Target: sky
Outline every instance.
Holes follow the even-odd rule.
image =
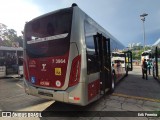
[[[29,21],[34,18],[43,14],[59,9],[69,7],[73,4],[71,3],[77,3],[78,6],[86,13],[105,29],[116,38],[120,41],[126,46],[130,43],[136,43],[140,42],[143,46],[144,42],[143,35],[143,23],[140,18],[140,15],[146,12],[148,15],[145,20],[145,22],[146,44],[153,44],[160,36],[160,0],[0,0],[1,5],[0,8],[0,23],[7,25],[9,29],[13,29],[17,31],[18,35],[21,35],[21,31],[23,31],[25,23],[25,22]]]

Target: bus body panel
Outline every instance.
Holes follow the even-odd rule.
[[[96,100],[100,97],[99,92],[100,94],[100,83],[99,81],[100,77],[99,72],[92,74],[87,75],[87,52],[86,54],[87,49],[86,42],[85,27],[85,23],[86,21],[91,23],[97,30],[91,35],[93,35],[100,31],[99,30],[98,27],[99,27],[95,21],[94,21],[86,14],[80,9],[77,7],[74,8],[75,14],[73,16],[73,24],[75,27],[73,25],[73,31],[77,31],[77,33],[71,32],[75,34],[72,35],[75,36],[75,39],[73,39],[73,42],[76,42],[77,44],[78,50],[79,48],[79,54],[80,52],[83,62],[81,64],[81,77],[80,82],[85,83],[86,85],[85,89],[83,89],[82,93],[83,93],[85,97],[84,98],[86,103],[88,104]],[[79,41],[74,41],[74,40],[78,40]],[[103,32],[102,30],[101,32]],[[72,41],[72,39],[70,40]],[[87,91],[89,92],[86,92]]]
[[[49,99],[57,101],[65,102],[67,103],[81,105],[83,106],[88,104],[88,103],[85,99],[85,94],[82,92],[85,88],[86,90],[86,84],[82,83],[80,83],[75,86],[71,87],[64,91],[58,91],[50,89],[47,89],[35,87],[31,85],[31,84],[26,81],[25,82],[25,92],[30,95],[37,96],[42,98]]]
[[[32,82],[32,85],[36,87],[40,87],[50,89],[61,90],[65,90],[68,86],[68,85],[70,74],[71,66],[73,58],[74,60],[74,57],[78,55],[78,52],[76,47],[75,44],[71,44],[70,47],[70,51],[71,49],[69,56],[68,61],[72,61],[71,62],[68,62],[68,66],[65,71],[66,71],[66,73],[65,77],[60,75],[60,76],[58,75],[58,77],[56,75],[55,76],[53,75],[56,74],[55,72],[56,67],[57,68],[60,68],[62,73],[60,74],[64,74],[63,73],[62,71],[65,69],[61,68],[64,66],[65,68],[64,64],[54,64],[54,66],[49,66],[51,67],[53,67],[46,70],[49,71],[49,70],[52,71],[48,73],[51,75],[46,74],[49,76],[48,77],[43,75],[47,73],[44,72],[43,70],[41,74],[39,74],[39,71],[36,77],[40,79],[44,79],[45,82],[45,79],[52,79],[52,82],[56,82],[56,78],[58,78],[59,77],[61,77],[62,80],[62,76],[64,80],[62,81],[64,82],[62,87],[58,88],[59,87],[54,88],[56,87],[51,87],[50,85],[50,87],[46,85],[40,84],[42,85],[38,84],[35,84]],[[36,74],[37,70],[37,69],[33,68],[31,68],[29,69],[33,75],[33,72],[35,72]],[[56,59],[55,57],[53,58],[51,58],[47,60],[46,59],[43,61],[47,61],[44,64],[47,64],[48,61],[53,61],[51,60]],[[40,68],[38,66],[38,69],[40,69],[44,67],[42,66],[41,65],[44,63],[40,63],[40,67]],[[57,57],[57,59],[60,59],[65,58],[63,56],[61,57]],[[33,62],[33,60],[36,61],[36,59],[32,59],[31,62]],[[34,77],[35,75],[34,76],[30,75],[31,77]],[[67,61],[67,57],[65,60]],[[32,66],[33,67],[33,64],[31,64]],[[65,55],[68,56],[68,55],[69,54]],[[32,80],[30,80],[31,83]],[[28,73],[30,74],[30,72]]]

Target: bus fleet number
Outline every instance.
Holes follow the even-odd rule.
[[[66,59],[52,59],[52,63],[57,63],[58,64],[62,63],[66,63],[65,60]]]

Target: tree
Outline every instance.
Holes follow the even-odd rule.
[[[19,37],[15,37],[14,41],[19,43],[19,46],[22,47],[23,47],[23,37],[21,36],[17,36]]]
[[[1,23],[0,24],[0,46],[6,46],[11,47],[12,45],[12,43],[17,42],[18,42],[20,47],[23,47],[23,40],[22,36],[17,36],[17,32],[13,29],[7,29],[7,26]]]
[[[5,34],[7,31],[7,26],[1,23],[0,24],[0,36],[1,40],[5,40]]]
[[[133,60],[140,60],[141,59],[141,55],[143,51],[144,50],[133,50],[132,52],[132,56]]]

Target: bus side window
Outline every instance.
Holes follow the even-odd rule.
[[[95,73],[99,71],[98,56],[96,55],[95,50],[93,36],[90,36],[86,37],[86,39],[87,53],[86,51],[87,55],[87,73],[90,74]]]
[[[87,72],[88,74],[92,74],[98,72],[99,70],[99,66],[97,58],[97,56],[93,54],[92,55],[88,54],[87,55]]]
[[[92,74],[98,72],[99,72],[98,56],[95,54],[95,49],[93,35],[94,37],[94,33],[97,33],[97,28],[94,27],[90,22],[86,21],[85,22],[85,39],[87,50],[86,55],[87,53],[87,72],[88,74]]]

